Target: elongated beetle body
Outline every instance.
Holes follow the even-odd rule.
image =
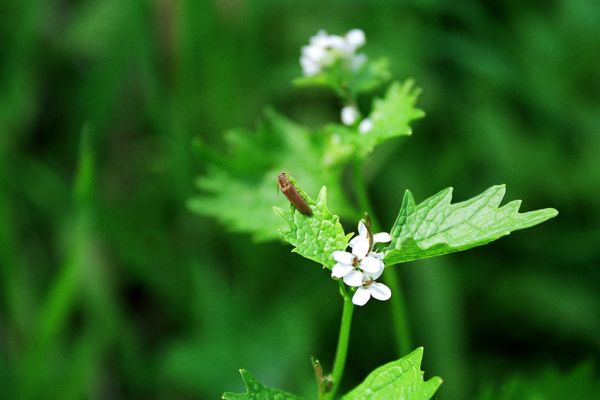
[[[290,203],[299,211],[306,216],[312,216],[312,211],[304,198],[299,192],[285,172],[281,172],[277,178],[279,186],[282,192],[287,198]]]

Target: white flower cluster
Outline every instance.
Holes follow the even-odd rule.
[[[346,285],[357,288],[352,298],[353,304],[360,306],[366,304],[371,297],[382,301],[387,300],[391,297],[391,291],[389,287],[382,283],[375,282],[383,273],[385,266],[383,260],[383,254],[372,251],[374,243],[385,243],[390,242],[391,238],[389,234],[384,232],[372,234],[362,220],[358,223],[358,230],[359,234],[350,241],[349,245],[352,249],[352,252],[340,251],[334,251],[332,256],[337,263],[333,267],[331,276],[335,279],[342,279]]]
[[[302,47],[300,61],[304,75],[309,77],[319,74],[326,67],[330,66],[339,60],[343,61],[353,70],[358,69],[366,60],[365,54],[356,54],[356,50],[360,47],[364,45],[366,41],[364,32],[359,29],[351,29],[345,36],[329,35],[323,30],[319,31],[316,35],[310,38],[309,45]]]
[[[303,70],[303,74],[308,77],[314,76],[322,72],[328,67],[339,61],[343,62],[343,65],[353,71],[355,71],[363,65],[367,60],[366,55],[356,53],[357,49],[363,46],[366,42],[366,38],[364,32],[359,29],[351,29],[345,36],[333,35],[329,35],[325,30],[320,30],[317,34],[310,38],[308,45],[302,47],[300,61]],[[355,105],[347,105],[341,109],[341,119],[344,124],[348,126],[354,125],[361,116]],[[369,118],[365,118],[359,123],[358,130],[361,134],[365,134],[371,130],[373,126],[373,121]]]

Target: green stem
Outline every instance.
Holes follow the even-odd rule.
[[[342,283],[340,285],[340,292],[343,298],[343,310],[337,346],[333,369],[332,375],[333,385],[331,391],[330,391],[324,395],[323,400],[329,400],[334,399],[342,378],[346,361],[349,342],[351,325],[354,306],[349,295]]]
[[[391,305],[391,310],[394,333],[397,351],[399,356],[403,356],[409,353],[412,349],[412,343],[408,315],[405,298],[402,288],[399,275],[396,269],[391,268],[386,270],[383,276],[383,282],[392,290]],[[356,199],[361,210],[367,212],[371,219],[372,227],[376,232],[382,229],[374,212],[367,194],[366,184],[362,172],[362,160],[356,158],[354,165],[354,184]]]
[[[362,160],[357,158],[354,163],[354,169],[353,167],[354,177],[354,189],[357,202],[360,209],[361,213],[360,217],[362,218],[362,212],[367,212],[371,218],[372,222],[373,229],[377,230],[380,229],[380,225],[374,213],[369,199],[367,194],[367,190],[364,178],[362,172]]]
[[[383,277],[383,281],[390,289],[393,294],[391,299],[391,312],[396,345],[399,357],[400,356],[408,355],[413,348],[408,316],[405,300],[405,296],[400,281],[398,271],[394,268],[388,269]]]

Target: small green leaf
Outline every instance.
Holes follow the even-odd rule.
[[[424,373],[420,369],[423,353],[423,348],[419,348],[408,355],[396,361],[384,365],[376,369],[366,378],[364,382],[343,397],[342,400],[430,400],[443,381],[438,377],[434,377],[425,382],[423,378]]]
[[[241,369],[240,372],[244,381],[247,391],[246,393],[235,393],[227,392],[223,394],[222,399],[225,400],[300,400],[300,398],[296,396],[281,390],[267,387],[255,380],[251,374],[247,370]]]
[[[347,248],[349,239],[352,235],[346,236],[337,216],[330,213],[326,204],[326,187],[322,187],[317,202],[308,197],[306,199],[309,206],[313,211],[313,216],[305,216],[291,205],[289,211],[274,207],[275,213],[283,218],[289,227],[288,231],[281,231],[282,238],[295,247],[293,251],[330,269],[336,264],[332,257],[332,253],[337,250],[343,251]]]
[[[531,227],[556,216],[558,212],[551,208],[522,213],[517,212],[522,201],[515,200],[499,208],[506,190],[504,185],[498,185],[490,188],[481,194],[467,201],[451,204],[452,188],[447,188],[417,206],[410,191],[406,191],[400,212],[391,231],[392,241],[385,251],[385,263],[389,265],[460,251],[488,243],[508,234],[512,231]]]
[[[362,93],[367,93],[372,91],[390,79],[389,63],[387,59],[382,58],[375,60],[369,60],[362,66],[356,70],[352,69],[346,60],[339,60],[333,64],[323,69],[322,73],[312,76],[304,76],[294,79],[293,83],[298,86],[303,87],[327,87],[331,89],[340,97],[346,101],[348,95],[355,97]]]
[[[389,60],[386,58],[380,58],[380,59],[369,61],[364,67],[359,69],[353,76],[349,86],[354,96],[355,97],[362,93],[367,93],[371,92],[390,79],[391,75],[389,69]]]
[[[370,153],[374,147],[383,142],[394,137],[410,135],[412,134],[410,123],[417,119],[422,118],[425,114],[422,110],[416,107],[416,102],[420,93],[420,89],[414,87],[414,81],[408,80],[403,83],[395,82],[389,87],[383,99],[375,99],[372,112],[369,117],[373,123],[373,128],[368,132],[357,137],[360,155],[364,157]]]

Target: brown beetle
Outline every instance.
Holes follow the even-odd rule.
[[[312,211],[306,202],[304,198],[299,192],[285,172],[281,172],[277,178],[279,186],[282,192],[287,198],[290,203],[299,211],[306,216],[312,216]]]

